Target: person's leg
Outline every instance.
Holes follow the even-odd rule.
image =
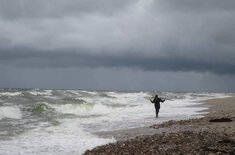
[[[159,109],[160,109],[160,105],[159,104],[155,104],[156,116],[157,117],[158,117]]]
[[[158,117],[159,109],[160,108],[155,108],[156,112],[156,117]]]

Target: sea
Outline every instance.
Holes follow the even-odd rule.
[[[75,155],[84,153],[87,149],[91,149],[97,146],[115,142],[115,138],[104,138],[98,137],[95,133],[101,131],[109,131],[118,130],[148,126],[171,120],[181,120],[201,117],[209,107],[202,102],[209,99],[229,97],[231,94],[223,93],[187,93],[165,92],[133,92],[111,91],[97,91],[75,90],[56,90],[34,89],[0,89],[0,155],[65,155],[63,154]],[[155,111],[154,106],[149,100],[156,94],[167,100],[161,106],[159,118],[155,118]]]

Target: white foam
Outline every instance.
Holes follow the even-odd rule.
[[[184,95],[186,99],[197,101],[202,101],[215,98],[221,98],[232,97],[232,95],[221,93],[185,93]]]
[[[82,90],[79,92],[89,93],[87,94],[96,95],[99,93],[92,91],[87,91]]]
[[[177,98],[177,97],[172,100],[166,100],[166,102],[162,103],[159,115],[160,115],[161,119],[154,119],[155,113],[154,105],[147,99],[150,95],[143,93],[111,93],[107,95],[112,95],[116,98],[97,98],[99,97],[85,99],[91,101],[98,103],[96,107],[91,109],[91,111],[84,112],[88,114],[101,113],[102,115],[102,111],[105,115],[101,117],[97,118],[87,118],[80,121],[85,124],[99,123],[99,129],[97,130],[104,131],[111,130],[115,129],[115,130],[135,127],[139,127],[141,125],[149,125],[157,123],[160,123],[164,121],[173,120],[180,120],[201,117],[202,112],[201,111],[207,109],[206,107],[200,106],[202,100],[213,98],[224,97],[220,94],[188,94],[180,94],[181,97]],[[100,105],[111,105],[117,103],[127,105],[121,108],[117,107],[103,107]],[[179,96],[179,94],[166,94],[169,96]]]
[[[112,138],[113,139],[103,139],[84,131],[76,120],[63,120],[64,123],[59,126],[35,129],[21,135],[20,136],[8,141],[0,141],[0,154],[10,155],[14,154],[35,155],[53,154],[64,155],[64,154],[77,155],[84,153],[85,150],[94,148],[95,146],[102,145],[116,141]]]
[[[0,96],[14,96],[23,95],[21,92],[0,92]]]
[[[30,90],[32,91],[27,91],[31,94],[37,96],[37,95],[41,95],[41,96],[45,95],[49,96],[52,95],[52,90]]]
[[[123,93],[107,92],[103,92],[105,93],[112,98],[100,97],[101,96],[86,97],[80,97],[80,99],[84,100],[88,103],[104,104],[109,105],[117,104],[122,105],[128,106],[129,105],[140,105],[146,102],[145,96],[146,98],[147,93],[141,93],[143,92],[137,93]]]
[[[20,119],[22,116],[20,109],[16,106],[2,106],[4,107],[0,107],[0,120],[4,118],[5,118]]]

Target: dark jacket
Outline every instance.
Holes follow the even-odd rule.
[[[152,100],[150,101],[155,104],[155,108],[160,108],[160,102],[164,102],[165,100],[166,99],[156,98],[156,97]]]

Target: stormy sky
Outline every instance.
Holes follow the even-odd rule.
[[[38,1],[26,0],[0,0],[0,87],[21,88],[76,89],[101,90],[138,90],[149,91],[153,90],[162,91],[199,91],[222,92],[235,92],[235,0],[229,0],[113,0],[42,0]]]

